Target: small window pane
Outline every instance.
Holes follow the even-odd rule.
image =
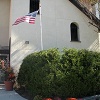
[[[30,0],[30,13],[35,11],[38,10],[39,10],[39,4],[40,0]]]
[[[78,41],[78,29],[77,25],[76,25],[73,23],[72,22],[70,27],[71,29],[71,41]]]

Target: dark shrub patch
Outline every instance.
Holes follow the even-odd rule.
[[[100,90],[100,53],[90,51],[86,50],[67,49],[64,49],[62,54],[57,50],[59,49],[48,49],[50,50],[45,50],[28,55],[23,61],[18,74],[18,82],[20,85],[21,86],[23,85],[34,95],[32,96],[41,95],[44,97],[48,97],[57,96],[64,98],[69,97],[81,97],[98,94]]]

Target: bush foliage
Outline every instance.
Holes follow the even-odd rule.
[[[24,85],[34,96],[38,95],[42,95],[43,97],[47,97],[58,96],[63,98],[70,97],[81,97],[98,94],[100,90],[100,53],[95,52],[86,50],[67,49],[64,49],[63,52],[59,52],[59,50],[55,48],[53,49],[45,50],[38,52],[33,53],[29,55],[24,59],[22,64],[21,65],[18,75],[18,82],[21,86]]]

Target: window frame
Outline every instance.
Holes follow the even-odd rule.
[[[71,42],[80,42],[79,33],[79,26],[76,22],[72,22],[70,25],[70,32],[71,38]]]

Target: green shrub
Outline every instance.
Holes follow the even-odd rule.
[[[100,90],[100,53],[95,52],[86,50],[67,49],[64,49],[62,54],[57,50],[59,49],[54,48],[54,49],[45,50],[38,52],[33,53],[29,55],[24,59],[22,64],[21,65],[18,75],[18,82],[21,86],[23,85],[34,95],[32,96],[41,95],[44,97],[51,97],[55,95],[63,98],[70,97],[80,97],[98,94]]]
[[[33,100],[43,100],[42,96],[38,95],[36,95]]]
[[[66,82],[66,89],[65,91],[68,96],[79,97],[87,96],[92,95],[93,95],[97,94],[100,89],[99,84],[100,86],[100,53],[84,50],[82,50],[68,49],[70,50],[65,49],[63,54],[62,57],[61,61],[63,68],[62,67],[64,74],[65,72],[66,78],[65,76]]]
[[[51,50],[46,50],[34,53],[28,56],[24,59],[19,72],[18,77],[18,83],[21,85],[25,85],[34,95],[38,95],[39,94],[46,97],[47,95],[47,97],[53,95],[51,94],[55,92],[53,85],[54,86],[56,86],[53,82],[57,76],[57,74],[60,74],[60,69],[59,71],[58,66],[60,61],[60,57],[59,52],[57,49],[49,49]]]

